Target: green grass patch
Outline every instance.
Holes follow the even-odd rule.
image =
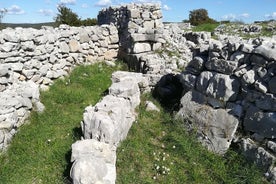
[[[145,111],[145,99],[153,100],[157,104],[150,95],[144,95],[141,104],[138,110],[139,114],[138,121],[132,127],[126,140],[124,140],[117,150],[117,184],[134,183],[165,183],[163,184],[172,183],[207,184],[222,183],[233,184],[248,183],[253,184],[266,183],[262,176],[261,172],[253,165],[246,162],[244,158],[231,150],[223,157],[212,153],[203,148],[196,140],[195,136],[188,133],[185,129],[182,122],[173,120],[168,112],[149,112]]]
[[[70,183],[69,173],[71,166],[70,162],[71,150],[71,144],[80,139],[81,133],[80,122],[82,119],[84,108],[89,105],[98,102],[111,83],[110,77],[113,71],[120,69],[120,67],[111,68],[101,63],[90,66],[80,66],[74,69],[70,76],[62,80],[57,80],[50,88],[50,90],[41,94],[41,100],[46,108],[44,112],[40,114],[32,111],[28,124],[23,125],[13,139],[7,151],[0,155],[0,184],[14,184],[51,183],[55,184],[64,183]]]
[[[192,31],[197,32],[205,31],[208,32],[213,32],[215,29],[216,28],[218,27],[219,23],[205,23],[207,24],[203,24],[193,27]]]

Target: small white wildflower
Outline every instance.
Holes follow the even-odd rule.
[[[162,160],[165,161],[165,157],[164,156]]]
[[[173,165],[173,162],[172,162],[169,164]]]
[[[177,147],[174,145],[173,148],[174,149]]]
[[[157,165],[156,168],[156,170],[159,170],[160,166]]]
[[[157,179],[156,176],[153,176],[153,179],[156,180]]]
[[[154,155],[156,155],[155,151],[153,154]]]
[[[166,174],[166,171],[161,172],[164,174]]]
[[[269,177],[269,173],[267,172],[263,175],[265,175],[265,177]]]

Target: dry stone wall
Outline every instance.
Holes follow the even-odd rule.
[[[123,59],[128,62],[129,66],[137,71],[141,71],[140,61],[139,63],[140,56],[158,49],[165,43],[163,36],[163,32],[162,13],[160,5],[156,4],[129,4],[119,7],[110,7],[99,12],[98,21],[100,25],[105,24],[114,24],[118,29],[120,42],[119,57]]]
[[[201,49],[195,50],[194,57],[188,64],[185,71],[180,74],[179,78],[185,90],[185,94],[181,100],[181,108],[178,113],[178,117],[190,120],[198,129],[200,141],[210,150],[223,155],[226,152],[233,141],[237,143],[245,156],[254,162],[267,173],[268,178],[274,178],[275,183],[275,170],[274,165],[276,153],[274,149],[275,145],[276,131],[276,92],[275,94],[276,84],[275,80],[276,74],[276,37],[247,40],[243,40],[237,37],[225,37],[221,40],[216,40],[210,39],[207,49]],[[202,44],[200,47],[205,48]]]
[[[62,25],[59,28],[45,27],[39,30],[30,28],[26,29],[20,28],[12,29],[8,28],[0,31],[0,123],[0,151],[6,147],[17,130],[29,115],[32,109],[42,111],[44,107],[39,100],[39,90],[45,90],[52,84],[55,79],[65,76],[71,71],[74,66],[81,64],[89,64],[103,60],[112,60],[117,57],[119,40],[117,28],[114,26],[106,25],[90,27],[70,27],[66,25]]]

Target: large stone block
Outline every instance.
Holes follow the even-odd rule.
[[[202,94],[198,92],[194,91],[189,91],[182,97],[181,102],[182,107],[177,114],[177,117],[182,119],[185,121],[187,120],[191,122],[192,126],[197,130],[199,137],[200,142],[204,145],[210,150],[216,153],[220,154],[224,154],[228,149],[230,145],[238,126],[238,119],[231,115],[226,111],[222,109],[214,109],[206,104],[208,99]]]
[[[213,58],[215,59],[208,60],[205,64],[206,68],[210,70],[211,71],[215,71],[220,73],[227,74],[229,75],[233,73],[233,71],[237,68],[238,64],[238,62],[237,61],[233,61],[221,59]]]
[[[133,53],[136,54],[140,53],[149,52],[151,51],[151,45],[148,43],[141,43],[137,42],[139,43],[135,43],[133,49]]]

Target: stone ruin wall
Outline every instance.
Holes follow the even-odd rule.
[[[68,75],[74,66],[82,64],[90,64],[99,61],[110,61],[117,57],[118,51],[118,32],[115,26],[106,25],[90,27],[70,27],[62,24],[59,28],[45,27],[39,30],[30,28],[26,29],[20,28],[12,29],[8,28],[0,31],[0,122],[0,150],[4,149],[8,144],[18,128],[23,124],[25,119],[29,116],[31,110],[34,109],[39,111],[43,110],[43,105],[39,101],[39,90],[46,90],[52,84],[54,80]]]
[[[119,36],[120,41],[119,42],[120,47],[119,52],[119,57],[123,59],[128,63],[130,68],[136,71],[142,71],[144,66],[140,63],[140,57],[146,53],[149,53],[158,49],[167,41],[163,38],[163,34],[164,26],[162,20],[162,13],[160,5],[154,4],[128,4],[123,6],[117,7],[110,7],[99,12],[98,17],[98,22],[100,25],[105,24],[114,24],[118,28]]]
[[[92,181],[115,182],[116,176],[115,160],[116,156],[116,147],[119,141],[123,140],[134,119],[122,116],[115,116],[123,110],[132,114],[135,106],[140,103],[138,99],[141,87],[147,88],[149,84],[153,85],[160,76],[172,72],[176,74],[184,88],[185,93],[181,100],[181,108],[178,113],[180,117],[194,119],[198,122],[197,126],[202,126],[200,139],[209,149],[222,154],[229,148],[231,141],[240,142],[243,153],[266,171],[269,178],[276,181],[276,170],[274,166],[276,151],[275,134],[276,126],[275,94],[276,74],[275,37],[271,39],[264,38],[246,41],[237,37],[214,40],[207,33],[186,33],[175,25],[163,26],[162,21],[162,13],[159,6],[153,5],[146,6],[131,4],[120,7],[104,9],[99,14],[98,18],[101,26],[76,28],[65,26],[57,28],[44,27],[40,30],[16,28],[2,30],[0,34],[0,89],[1,93],[0,114],[0,149],[4,148],[32,109],[42,110],[43,106],[39,101],[39,89],[46,89],[55,79],[67,75],[74,66],[80,64],[89,64],[99,60],[111,60],[118,56],[128,62],[130,67],[147,75],[119,73],[113,75],[113,85],[110,89],[110,95],[94,107],[87,107],[85,111],[82,126],[86,140],[79,141],[72,146],[72,162],[74,161],[71,175],[75,183],[87,177],[76,166],[89,166],[96,175],[90,176]],[[113,116],[108,113],[104,116],[100,113],[107,113],[106,109],[100,108],[99,117],[104,119],[103,127],[108,129],[95,128],[95,123],[99,123],[96,107],[105,105],[105,100],[119,104],[130,109],[121,109]],[[177,57],[159,56],[154,52],[162,48],[165,44],[169,51],[176,51],[181,55]],[[115,117],[122,117],[128,128],[120,127],[114,132],[105,125],[119,121]],[[180,74],[177,64],[181,61],[186,70]],[[242,132],[244,137],[236,137],[238,127]],[[104,165],[92,165],[98,159]],[[99,136],[105,139],[99,141]],[[220,123],[222,118],[225,123]],[[108,136],[104,137],[106,131]],[[206,122],[206,112],[208,117]]]
[[[249,40],[243,40],[237,37],[228,37],[221,40],[210,40],[208,46],[201,45],[198,49],[195,50],[193,59],[189,62],[185,70],[178,76],[185,90],[185,94],[181,100],[181,108],[178,113],[179,117],[193,121],[199,128],[200,141],[210,150],[220,154],[224,154],[233,142],[239,145],[242,153],[248,158],[253,161],[266,172],[268,177],[274,177],[275,183],[275,168],[276,144],[275,140],[276,132],[276,48],[275,50],[276,41],[275,37]]]

